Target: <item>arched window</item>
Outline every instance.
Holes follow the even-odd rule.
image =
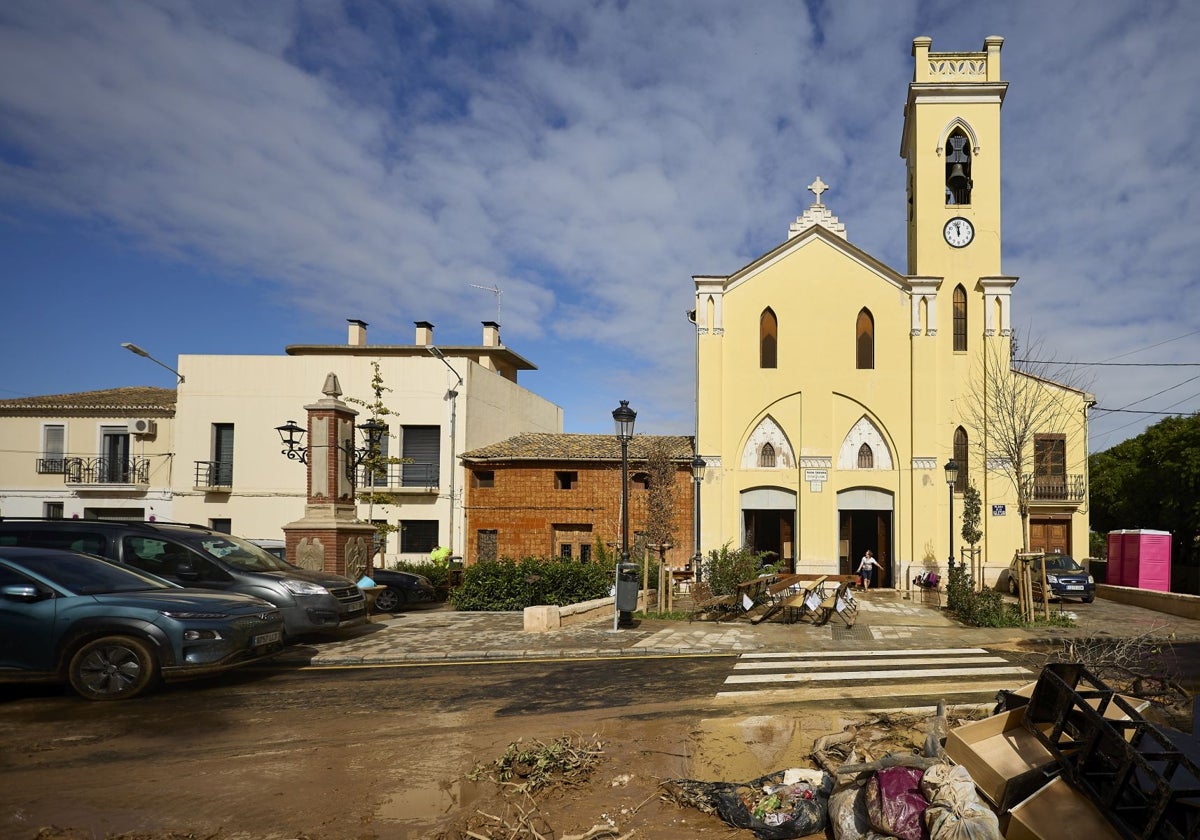
[[[872,449],[866,442],[859,447],[857,465],[859,469],[874,469],[874,458]]]
[[[759,454],[759,467],[768,468],[774,468],[776,465],[776,455],[774,447],[769,443],[764,443]]]
[[[953,294],[953,350],[958,351],[967,351],[967,299],[965,290],[961,284],[955,287]]]
[[[958,475],[954,488],[954,492],[963,493],[969,484],[968,469],[968,440],[966,431],[960,426],[954,431],[953,458],[958,468]]]
[[[971,151],[968,138],[961,128],[956,128],[947,139],[945,172],[946,176],[946,205],[969,205],[971,201],[972,180],[971,175]]]
[[[760,368],[777,368],[777,332],[778,328],[777,319],[772,309],[766,308],[760,318]]]
[[[856,368],[861,369],[874,369],[874,330],[873,319],[869,311],[865,308],[860,311],[857,319],[856,332]]]

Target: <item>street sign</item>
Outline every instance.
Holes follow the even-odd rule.
[[[828,480],[828,471],[824,469],[805,469],[805,482],[824,482]]]
[[[1006,516],[1006,506],[1003,504],[993,504],[991,507],[993,516]]]

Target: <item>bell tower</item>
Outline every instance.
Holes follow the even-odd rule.
[[[951,289],[960,282],[973,292],[980,277],[1000,274],[1001,238],[1000,170],[1000,112],[1008,84],[1000,79],[1001,36],[988,36],[982,52],[932,53],[930,37],[918,37],[913,40],[914,76],[908,90],[900,155],[907,163],[908,274],[946,279]]]

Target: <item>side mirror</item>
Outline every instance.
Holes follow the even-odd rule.
[[[13,584],[0,587],[0,596],[8,600],[31,603],[52,597],[52,593],[42,590],[32,584]]]

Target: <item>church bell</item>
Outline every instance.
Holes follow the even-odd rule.
[[[958,190],[965,189],[968,185],[968,179],[961,163],[954,163],[948,176],[947,180],[947,184],[951,189]]]

